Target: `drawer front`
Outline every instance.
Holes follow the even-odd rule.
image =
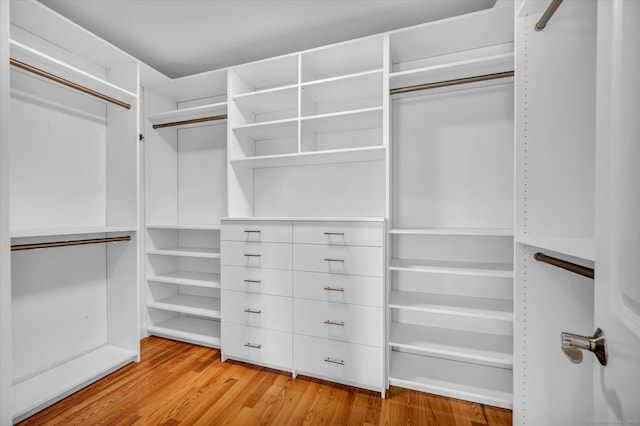
[[[250,293],[246,293],[227,290],[221,290],[221,316],[225,322],[280,331],[291,332],[292,326],[292,299],[287,297]]]
[[[267,365],[288,370],[292,370],[292,335],[289,333],[244,326],[230,323],[222,322],[221,327],[221,347],[224,356]]]
[[[291,269],[292,261],[292,245],[287,243],[271,243],[249,242],[221,241],[221,264],[234,266],[267,268],[278,269]]]
[[[365,305],[379,307],[384,307],[383,279],[380,277],[372,277],[353,275],[330,274],[324,273],[295,271],[293,274],[293,297],[300,298],[311,299],[325,301]],[[224,287],[224,275],[223,277],[223,289]]]
[[[242,241],[265,242],[292,242],[292,223],[289,221],[223,221],[221,228],[221,240],[226,241]]]
[[[222,289],[248,293],[257,293],[292,297],[292,272],[288,270],[247,267],[223,265],[221,268],[221,283]]]
[[[382,277],[383,269],[383,252],[381,247],[344,246],[323,245],[301,244],[294,244],[293,255],[293,269],[299,271],[322,272],[326,273],[347,274]]]
[[[379,389],[383,388],[383,355],[382,348],[377,348],[305,336],[294,335],[294,348],[295,370],[302,374],[307,374],[360,385],[365,387]]]
[[[298,243],[342,245],[382,246],[384,237],[383,226],[383,222],[333,222],[297,221],[293,223],[293,242]]]
[[[382,347],[384,339],[383,308],[320,301],[305,299],[294,299],[293,306],[293,333],[372,346]]]

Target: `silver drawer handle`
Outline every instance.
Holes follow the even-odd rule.
[[[244,256],[247,257],[261,257],[261,254],[249,254],[245,253]]]
[[[324,324],[333,325],[343,326],[346,324],[342,321],[338,321],[326,320],[325,319]]]
[[[324,258],[324,261],[331,262],[339,262],[344,263],[344,259],[327,258]]]
[[[244,282],[247,283],[261,283],[261,280],[255,280],[249,279],[245,279]]]
[[[256,310],[248,308],[243,310],[245,311],[243,312],[248,313],[257,314],[261,314],[261,310]]]
[[[246,347],[255,348],[260,349],[261,348],[261,344],[253,344],[249,342],[248,342],[243,345]]]
[[[244,232],[249,234],[252,233],[261,233],[261,230],[244,230]]]
[[[343,292],[345,291],[344,288],[330,287],[325,287],[324,290],[329,291]]]
[[[337,364],[341,365],[345,365],[345,364],[344,360],[342,360],[332,359],[331,357],[328,357],[324,358],[324,360],[325,362]]]
[[[324,235],[331,236],[333,235],[338,236],[343,236],[346,234],[343,232],[324,232]]]

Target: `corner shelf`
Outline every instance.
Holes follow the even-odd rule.
[[[155,335],[187,341],[207,346],[220,347],[220,326],[211,326],[218,323],[215,321],[182,315],[178,315],[168,320],[147,327],[148,333]]]
[[[198,119],[212,116],[227,115],[227,102],[220,102],[206,105],[169,111],[155,114],[148,117],[148,120],[154,125]],[[172,128],[181,128],[213,124],[216,122],[209,122],[205,123],[186,124],[174,126]],[[224,122],[225,121],[217,121],[217,123]]]
[[[442,261],[418,259],[402,259],[394,258],[390,260],[389,270],[445,274],[478,276],[504,278],[513,278],[514,274],[512,264],[453,261]]]
[[[173,248],[155,249],[151,249],[147,250],[147,254],[170,256],[194,257],[203,258],[209,258],[213,259],[220,258],[220,249],[201,248],[181,247],[175,247]]]
[[[292,166],[311,165],[335,163],[370,161],[383,160],[386,155],[386,148],[382,146],[369,147],[348,149],[318,151],[314,151],[299,153],[284,154],[231,159],[230,164],[235,167],[252,168],[262,168]]]
[[[220,274],[191,271],[182,271],[178,270],[178,271],[169,272],[147,276],[147,281],[150,281],[164,283],[210,288],[220,288]]]
[[[179,294],[155,301],[151,300],[147,302],[147,307],[151,308],[164,310],[191,315],[215,319],[220,319],[220,299],[188,295],[184,294]]]

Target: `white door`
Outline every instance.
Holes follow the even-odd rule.
[[[594,424],[640,424],[640,25],[640,0],[600,0],[598,4],[598,36],[596,202],[596,236],[597,246],[594,302],[595,308],[594,324],[605,332],[609,362],[604,367],[594,361]]]

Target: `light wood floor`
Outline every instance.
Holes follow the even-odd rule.
[[[233,361],[221,362],[218,350],[201,347],[150,336],[142,341],[142,361],[125,367],[24,421],[20,425],[168,425],[388,425],[511,425],[511,411],[393,387],[389,391],[385,400],[381,399],[378,393],[301,376],[294,380],[289,373],[254,366]]]

